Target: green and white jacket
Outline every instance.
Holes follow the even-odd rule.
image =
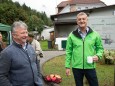
[[[104,48],[103,50],[102,40],[99,34],[95,31],[94,31],[89,27],[88,26],[89,30],[90,31],[88,31],[86,36],[84,40],[83,40],[81,36],[78,32],[78,29],[69,34],[69,36],[67,40],[66,49],[66,56],[65,67],[67,68],[71,68],[71,64],[72,66],[72,68],[87,69],[92,69],[96,67],[95,63],[87,63],[87,58],[88,56],[92,56],[97,55],[100,60],[102,57],[103,52]]]

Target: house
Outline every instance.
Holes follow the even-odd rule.
[[[53,36],[50,36],[54,33],[51,33],[55,30],[54,29],[53,27],[44,27],[43,32],[42,30],[41,37],[45,40],[49,40],[54,39]]]
[[[58,45],[58,48],[60,50],[64,49],[62,48],[63,46],[62,45],[66,46],[63,43],[67,43],[65,41],[67,39],[68,34],[71,32],[72,29],[68,29],[68,28],[71,28],[73,24],[75,26],[76,25],[75,18],[71,18],[71,16],[68,16],[63,14],[65,14],[67,13],[67,14],[70,14],[71,15],[72,11],[73,13],[77,11],[81,11],[82,10],[92,9],[92,8],[99,8],[99,7],[103,7],[107,5],[103,2],[99,0],[67,0],[67,1],[62,1],[60,4],[57,5],[57,10],[58,10],[58,13],[57,14],[58,16],[56,17],[55,18],[51,17],[54,20],[55,23],[53,24],[57,27],[55,27],[55,35],[54,36],[55,36],[55,44],[57,44]],[[69,17],[65,19],[64,16]],[[64,16],[60,16],[61,14],[64,15]],[[62,24],[62,23],[67,22],[65,24]],[[59,23],[61,23],[61,25],[59,25]],[[58,18],[60,16],[60,18]],[[65,27],[65,25],[67,26]],[[60,30],[59,28],[61,28]],[[58,22],[60,22],[58,23]],[[67,29],[65,30],[65,29]],[[54,16],[55,16],[55,15]],[[64,18],[64,19],[63,18]],[[58,23],[58,24],[57,23]],[[61,27],[60,27],[61,26]],[[58,29],[57,28],[58,28]],[[65,32],[65,33],[64,33]],[[59,33],[59,34],[58,34]]]
[[[115,5],[111,5],[109,6],[99,7],[95,8],[87,9],[71,12],[62,13],[60,14],[52,15],[51,18],[54,23],[55,39],[55,41],[57,44],[56,39],[62,38],[60,39],[64,38],[68,38],[67,37],[71,31],[75,30],[77,25],[76,22],[76,16],[78,13],[83,11],[84,12],[88,14],[89,21],[89,25],[93,28],[99,32],[102,37],[103,41],[104,47],[108,49],[115,49],[115,37],[114,39],[115,35],[114,36],[115,28]]]
[[[63,1],[59,4],[57,6],[58,14],[64,13],[77,11],[81,10],[94,8],[106,6],[107,5],[103,2],[99,0],[66,0],[68,1]]]

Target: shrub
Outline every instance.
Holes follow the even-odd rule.
[[[101,63],[108,64],[114,64],[115,54],[115,50],[109,50],[105,49],[103,55],[103,59],[102,57]]]

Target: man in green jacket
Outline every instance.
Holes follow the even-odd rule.
[[[76,30],[70,33],[68,39],[67,38],[66,53],[66,62],[65,60],[66,74],[67,76],[70,75],[70,69],[72,65],[72,70],[74,77],[76,85],[77,86],[83,86],[83,77],[85,76],[87,79],[90,86],[99,86],[98,83],[95,67],[96,67],[96,64],[94,64],[102,58],[103,51],[104,49],[103,50],[102,40],[100,36],[97,32],[93,30],[89,27],[87,25],[88,19],[86,13],[82,12],[81,12],[77,15],[76,19],[78,26]]]

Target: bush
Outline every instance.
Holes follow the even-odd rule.
[[[105,49],[103,55],[103,57],[100,62],[103,64],[114,64],[115,54],[115,50],[109,50]]]

